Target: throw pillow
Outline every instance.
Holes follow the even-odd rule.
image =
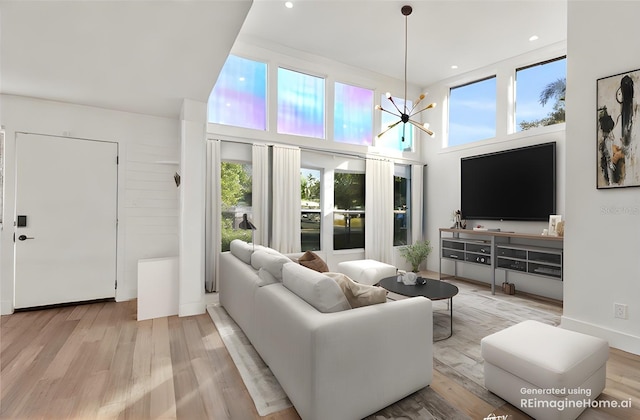
[[[292,262],[283,265],[283,284],[286,288],[315,308],[319,311],[324,313],[337,312],[351,308],[344,294],[336,282],[331,278]]]
[[[279,281],[282,281],[282,266],[286,263],[291,262],[291,260],[282,254],[275,254],[262,250],[256,250],[251,256],[251,265],[257,270],[264,269]]]
[[[387,302],[387,290],[381,287],[358,283],[354,281],[347,276],[341,273],[325,273],[323,274],[335,280],[340,287],[351,307],[354,308],[376,304]]]
[[[306,251],[302,256],[298,258],[298,263],[306,267],[319,272],[328,272],[329,268],[324,260],[312,251]]]
[[[247,264],[251,264],[251,256],[254,250],[253,245],[239,239],[233,239],[230,244],[230,252],[239,259]]]

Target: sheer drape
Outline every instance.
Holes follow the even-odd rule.
[[[365,227],[365,258],[393,264],[393,217],[394,191],[393,187],[394,167],[392,162],[382,160],[366,159],[366,176],[365,199],[366,212]]]
[[[301,201],[300,178],[300,149],[286,146],[273,146],[273,165],[272,176],[273,202],[272,247],[281,252],[286,253],[299,252],[301,248],[301,234],[300,223]]]
[[[411,239],[413,243],[423,240],[423,222],[424,202],[423,177],[424,165],[412,165],[411,170]]]
[[[221,178],[220,141],[216,140],[209,140],[206,144],[206,160],[205,201],[206,205],[205,214],[205,291],[212,292],[217,290],[217,281],[218,265],[221,243],[221,203],[220,186]]]
[[[270,209],[269,202],[269,147],[263,144],[254,144],[252,147],[252,204],[253,222],[257,229],[254,232],[254,240],[256,244],[269,246],[269,213]]]

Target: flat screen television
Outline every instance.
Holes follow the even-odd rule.
[[[461,158],[461,207],[462,219],[475,220],[549,221],[549,215],[556,214],[556,142],[541,144],[475,156]]]

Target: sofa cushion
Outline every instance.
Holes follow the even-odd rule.
[[[255,270],[264,269],[278,280],[282,281],[282,265],[291,261],[290,259],[281,254],[276,254],[263,250],[257,250],[250,256],[251,264]]]
[[[303,255],[298,258],[298,263],[306,267],[314,270],[318,272],[328,272],[329,269],[325,261],[319,256],[315,253],[311,251],[306,251]]]
[[[291,262],[283,265],[283,283],[285,287],[319,311],[324,313],[337,312],[351,308],[344,294],[337,283],[333,279],[322,274],[295,263]]]
[[[236,257],[247,264],[251,264],[251,256],[254,251],[253,243],[252,245],[242,240],[238,239],[233,239],[230,244],[230,252]]]
[[[263,286],[276,283],[278,283],[282,280],[279,280],[266,270],[264,268],[260,268],[258,271],[258,275],[259,279],[258,286],[262,287]]]
[[[323,274],[334,279],[340,287],[352,308],[366,306],[375,304],[384,303],[387,301],[387,290],[381,287],[357,283],[344,274],[332,272],[328,272]]]

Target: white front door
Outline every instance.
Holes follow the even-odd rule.
[[[115,297],[116,277],[117,214],[117,143],[30,134],[16,133],[17,164],[15,247],[15,308],[23,308]]]

